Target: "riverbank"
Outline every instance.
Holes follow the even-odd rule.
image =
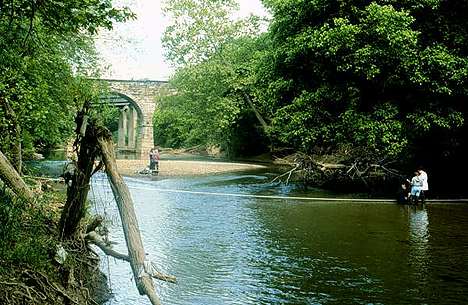
[[[159,164],[159,176],[184,176],[188,175],[192,176],[197,175],[203,175],[224,173],[231,172],[239,172],[243,171],[268,168],[263,165],[243,163],[218,162],[208,161],[197,161],[175,160],[161,160]],[[138,175],[138,172],[148,167],[148,160],[117,160],[118,170],[122,175],[131,176]]]
[[[66,197],[63,184],[41,181],[36,181],[39,187],[34,190],[36,201],[32,204],[13,199],[6,193],[4,189],[0,189],[0,233],[1,240],[0,247],[0,298],[0,304],[11,305],[19,305],[23,304],[40,305],[82,304],[101,304],[109,298],[106,276],[99,271],[99,259],[97,255],[90,251],[83,239],[79,238],[73,240],[61,241],[59,235],[59,220]]]

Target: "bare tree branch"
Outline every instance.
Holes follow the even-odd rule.
[[[130,262],[130,259],[128,255],[120,253],[110,248],[100,235],[93,231],[88,233],[84,236],[95,245],[101,249],[106,255],[128,262]],[[159,272],[153,269],[150,275],[154,278],[163,281],[173,283],[177,283],[176,277],[170,275],[166,275]]]

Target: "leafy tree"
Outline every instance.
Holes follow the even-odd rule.
[[[249,118],[256,117],[264,121],[263,128],[274,146],[284,147],[314,155],[336,155],[341,162],[400,161],[401,166],[426,164],[436,176],[446,176],[445,167],[467,166],[462,157],[467,152],[466,133],[468,62],[468,31],[464,14],[468,9],[467,1],[419,0],[332,1],[328,0],[263,0],[264,5],[271,11],[272,18],[268,33],[258,35],[258,20],[233,21],[230,17],[235,1],[222,2],[213,0],[180,0],[167,3],[167,10],[176,20],[167,30],[164,40],[167,47],[167,55],[179,69],[171,82],[175,92],[163,99],[161,112],[156,115],[156,122],[162,129],[170,130],[172,145],[192,145],[198,143],[224,143],[228,146],[237,146],[233,132],[241,125],[251,132],[256,127]]]
[[[272,62],[261,69],[259,79],[269,79],[272,83],[261,85],[269,88],[264,97],[265,102],[274,109],[273,131],[280,142],[311,153],[316,147],[336,148],[346,143],[367,148],[371,158],[396,157],[406,152],[416,136],[426,134],[434,129],[456,129],[464,124],[463,108],[458,101],[466,98],[467,82],[467,68],[466,47],[461,42],[466,40],[466,27],[457,28],[463,18],[445,1],[325,1],[263,1],[272,10],[274,18],[269,32],[274,48],[266,59]],[[459,3],[457,8],[459,12],[466,10],[466,4]]]
[[[166,56],[168,60],[178,67],[198,64],[215,56],[219,56],[219,51],[226,45],[238,38],[255,36],[258,30],[259,18],[252,16],[246,19],[235,19],[232,17],[234,13],[239,7],[236,0],[228,0],[224,1],[216,0],[177,0],[173,1],[165,1],[163,10],[172,22],[165,30],[162,41],[166,51]]]
[[[261,21],[255,17],[233,20],[232,15],[237,6],[237,1],[191,0],[189,1],[167,1],[165,11],[172,17],[173,23],[166,29],[163,40],[166,47],[166,56],[179,68],[170,82],[174,91],[164,98],[155,116],[156,136],[160,144],[189,146],[198,144],[217,145],[234,154],[249,152],[252,147],[244,147],[238,137],[246,137],[244,130],[250,130],[254,138],[262,140],[262,131],[257,129],[255,120],[250,119],[252,113],[265,128],[266,123],[252,101],[253,97],[251,68],[256,55],[252,50],[260,49],[256,37]]]
[[[20,170],[22,150],[26,149],[51,147],[62,142],[70,135],[76,110],[84,100],[92,96],[91,86],[75,73],[82,73],[84,66],[94,60],[92,37],[99,28],[111,28],[114,21],[123,21],[134,16],[126,9],[117,9],[112,6],[112,1],[108,0],[35,1],[31,0],[19,0],[17,1],[0,1],[0,130],[4,136],[0,145],[1,149],[7,151],[14,160],[18,170]]]
[[[278,145],[283,145],[309,153],[333,153],[344,151],[343,160],[407,160],[413,165],[427,164],[436,176],[447,176],[445,167],[466,164],[461,157],[466,151],[466,137],[461,135],[466,131],[468,58],[467,47],[468,31],[464,15],[468,8],[467,1],[418,0],[396,1],[359,1],[297,0],[293,1],[263,0],[264,4],[272,11],[273,19],[269,31],[272,47],[259,66],[257,87],[265,89],[261,91],[264,107],[272,110],[272,134]]]

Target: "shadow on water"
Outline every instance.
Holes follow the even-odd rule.
[[[202,305],[249,304],[465,304],[468,296],[468,276],[466,255],[468,248],[468,219],[465,205],[432,205],[422,208],[377,203],[321,202],[281,199],[212,196],[208,193],[232,193],[322,197],[333,195],[316,189],[306,191],[294,185],[286,186],[270,184],[272,174],[257,172],[242,174],[228,174],[199,177],[179,177],[149,180],[126,178],[133,197],[146,250],[161,270],[177,276],[179,285],[161,283],[158,289],[164,304],[198,304]],[[131,272],[128,264],[110,259],[103,259],[103,271],[110,270],[110,281],[115,297],[107,304],[124,305],[149,304],[145,298],[139,296],[131,279]],[[112,194],[103,175],[94,177],[91,195],[94,201],[93,211],[105,215],[111,220],[110,239],[119,243],[114,249],[125,252],[125,244]],[[164,192],[160,189],[197,191],[209,194]]]

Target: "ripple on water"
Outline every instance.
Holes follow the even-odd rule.
[[[209,196],[196,194],[159,192],[160,188],[212,192],[284,195],[307,195],[300,188],[269,185],[266,175],[257,174],[246,176],[236,174],[193,178],[189,177],[151,180],[126,179],[133,197],[146,250],[161,271],[178,276],[179,285],[158,282],[158,290],[164,304],[192,304],[207,305],[242,304],[445,304],[465,304],[468,293],[468,281],[466,253],[468,241],[468,223],[464,207],[430,206],[423,210],[393,205],[342,203],[317,204],[309,202],[252,198]],[[128,264],[109,258],[110,278],[115,296],[108,304],[123,305],[150,304],[136,292]],[[116,250],[125,251],[125,245],[112,195],[103,177],[97,176],[93,181],[92,197],[96,199],[94,210],[107,215],[114,223],[111,229],[111,239],[118,242]],[[107,270],[107,263],[103,260],[103,271]],[[310,196],[317,196],[317,190],[313,190]]]

